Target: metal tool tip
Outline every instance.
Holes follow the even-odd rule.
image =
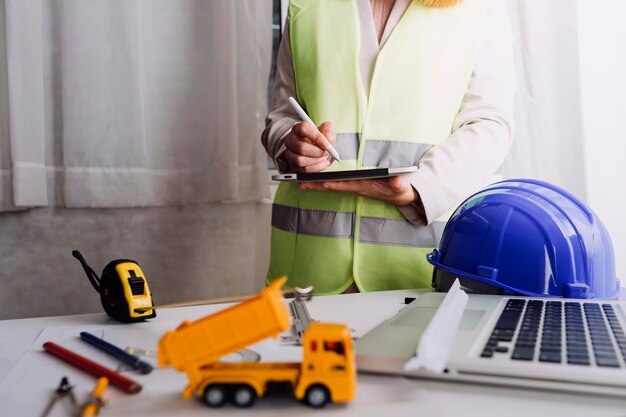
[[[309,286],[305,288],[295,287],[294,290],[294,298],[298,300],[303,300],[308,301],[312,299],[314,287],[313,286]]]

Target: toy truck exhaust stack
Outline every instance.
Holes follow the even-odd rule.
[[[295,397],[318,409],[330,402],[350,402],[356,394],[356,370],[350,328],[340,324],[312,323],[304,334],[302,346],[304,360],[300,363],[288,363],[220,362],[219,359],[228,354],[236,352],[269,337],[275,337],[289,328],[289,315],[281,289],[287,278],[282,277],[274,281],[258,295],[246,301],[194,322],[185,322],[175,330],[166,333],[159,342],[158,355],[159,367],[171,366],[187,374],[190,384],[182,391],[185,399],[197,395],[210,407],[220,407],[229,400],[238,407],[250,407],[258,397],[263,396],[271,383],[289,383]]]

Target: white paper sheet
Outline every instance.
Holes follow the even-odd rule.
[[[422,368],[435,373],[442,373],[444,370],[468,300],[468,296],[460,287],[460,283],[457,278],[426,328],[421,337],[416,349],[416,356],[412,357],[404,366],[404,370],[408,372],[417,370]]]
[[[58,385],[61,377],[66,376],[74,387],[75,396],[79,402],[84,401],[95,384],[95,378],[47,353],[42,348],[43,343],[51,341],[111,369],[117,370],[121,362],[80,340],[79,331],[87,331],[112,343],[121,348],[132,346],[145,349],[156,350],[158,342],[165,332],[176,329],[180,324],[181,320],[156,321],[128,325],[122,324],[51,327],[44,329],[34,342],[30,348],[0,382],[0,416],[21,416],[23,410],[33,408],[32,401],[40,403],[41,413]],[[207,408],[198,401],[189,401],[182,398],[181,393],[188,383],[186,375],[171,368],[164,369],[156,367],[156,358],[141,357],[155,366],[155,370],[146,376],[125,368],[120,372],[144,386],[142,392],[134,395],[128,395],[111,386],[107,388],[105,395],[110,404],[107,414],[116,416],[115,409],[134,410],[129,415],[146,415],[163,413],[167,411],[169,415],[175,415],[183,409],[198,409],[205,413]],[[302,349],[296,346],[282,344],[279,339],[270,338],[248,348],[260,354],[263,362],[302,361]],[[52,410],[49,417],[68,416],[69,402],[66,398]],[[237,360],[237,355],[230,355],[232,360]]]

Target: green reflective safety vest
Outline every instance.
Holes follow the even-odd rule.
[[[415,166],[431,147],[449,136],[470,79],[478,48],[485,15],[485,0],[464,0],[459,6],[448,8],[428,8],[413,0],[377,56],[368,96],[363,88],[359,66],[360,26],[356,0],[291,0],[289,4],[290,37],[297,98],[315,123],[332,121],[338,136],[335,146],[343,162],[334,162],[328,170]],[[272,212],[271,255],[268,280],[287,274],[291,286],[315,286],[316,294],[342,293],[354,280],[360,291],[426,287],[430,285],[432,270],[424,255],[438,245],[446,219],[439,219],[427,227],[410,224],[396,206],[373,199],[329,191],[301,190],[293,183],[280,183],[275,197]]]

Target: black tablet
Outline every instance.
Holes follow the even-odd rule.
[[[358,170],[335,171],[311,173],[292,173],[273,175],[272,179],[276,181],[318,182],[327,181],[338,181],[353,180],[372,179],[385,178],[409,173],[417,171],[417,166],[411,166],[409,167],[385,168],[364,169]]]

